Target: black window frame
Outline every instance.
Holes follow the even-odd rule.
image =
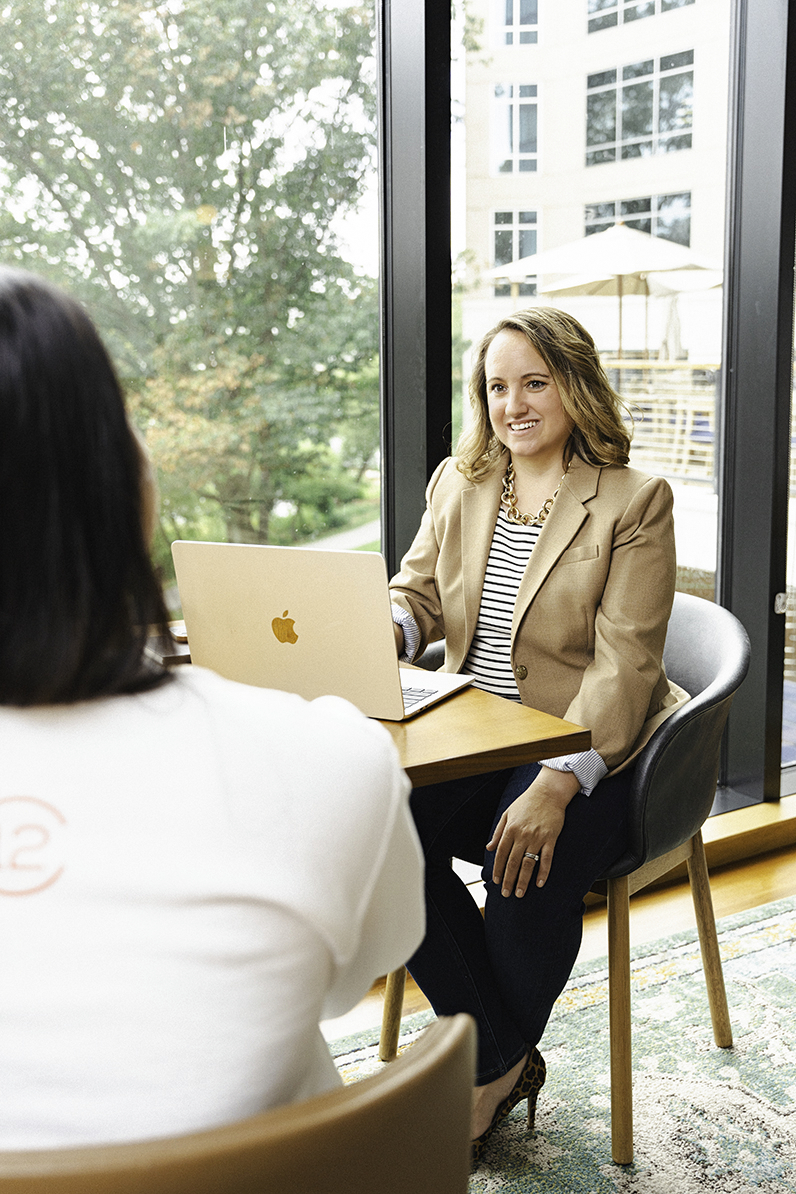
[[[787,0],[735,0],[731,17],[733,33],[722,382],[724,413],[719,451],[720,484],[717,600],[741,618],[753,644],[749,676],[735,698],[724,746],[719,806],[779,799],[785,617],[775,612],[775,597],[785,591],[793,334],[793,273],[796,218],[796,14],[791,18]],[[434,467],[450,451],[446,436],[450,421],[450,84],[450,9],[431,0],[379,0],[382,214],[382,436],[383,544],[391,572],[412,540],[424,509],[424,488]]]

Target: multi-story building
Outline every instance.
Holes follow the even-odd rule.
[[[534,272],[532,255],[606,229],[616,221],[691,248],[696,259],[720,268],[723,257],[730,4],[722,0],[469,0],[469,10],[481,25],[478,49],[468,53],[465,77],[466,187],[453,189],[465,199],[468,265],[462,311],[464,341],[475,341],[498,318],[528,301],[556,302],[581,318],[606,353],[617,350],[618,299],[573,297],[550,299],[536,289],[552,281]],[[671,296],[623,299],[623,347],[625,354],[657,356],[665,339],[668,354],[718,365],[721,328],[721,288],[680,294],[673,308]],[[519,259],[529,258],[526,273],[512,281],[493,275]],[[679,342],[673,355],[672,320],[679,318]]]

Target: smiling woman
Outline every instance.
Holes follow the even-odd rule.
[[[569,432],[563,450],[563,463],[567,465],[574,453],[594,465],[628,464],[630,440],[621,415],[622,403],[610,384],[603,369],[592,337],[574,317],[554,308],[537,307],[502,320],[484,337],[477,352],[469,387],[473,421],[460,439],[457,449],[460,470],[472,480],[478,480],[492,470],[507,446],[492,422],[488,379],[492,343],[513,344],[522,357],[512,363],[515,369],[525,362],[531,384],[528,391],[539,392],[539,383],[548,379],[555,388]],[[513,367],[506,358],[505,368]],[[504,384],[508,379],[495,378]]]
[[[497,334],[488,347],[485,365],[489,420],[496,436],[511,455],[513,492],[520,509],[530,509],[538,505],[539,490],[549,489],[553,476],[558,477],[565,471],[565,449],[570,437],[572,424],[564,411],[558,389],[544,362],[526,336],[517,329],[507,328]]]
[[[546,1070],[536,1045],[579,950],[583,895],[624,847],[625,808],[633,759],[658,723],[689,698],[664,675],[662,653],[675,579],[672,496],[667,482],[627,468],[628,442],[618,400],[601,367],[593,339],[573,317],[550,308],[535,308],[499,322],[481,341],[470,386],[474,423],[459,442],[458,456],[440,464],[427,488],[427,514],[392,586],[396,621],[419,656],[431,640],[446,637],[445,670],[471,673],[478,687],[567,719],[592,731],[592,750],[533,765],[414,790],[411,806],[426,856],[427,936],[407,966],[439,1015],[468,1010],[479,1024],[479,1056],[472,1125],[476,1158],[495,1127],[516,1103],[527,1097],[530,1123]],[[484,920],[449,864],[451,856],[483,865],[487,896]]]

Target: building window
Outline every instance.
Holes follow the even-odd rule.
[[[694,53],[690,50],[588,75],[587,84],[587,166],[691,148],[693,115],[693,68]]]
[[[588,0],[588,32],[593,33],[605,29],[693,4],[696,0],[644,0],[640,2],[636,0]]]
[[[537,172],[537,86],[526,84],[516,85],[496,84],[494,91],[494,135],[493,140],[495,169],[497,173]]]
[[[623,223],[627,226],[690,247],[691,192],[672,193],[618,201],[589,204],[585,209],[585,234],[588,235],[606,230],[616,223]]]
[[[536,44],[538,40],[538,0],[496,0],[498,10],[499,36],[500,44],[509,46]]]
[[[508,265],[515,261],[534,255],[537,251],[537,212],[532,210],[510,211],[501,211],[494,212],[493,225],[493,253],[495,266]],[[535,275],[529,273],[524,280],[519,283],[518,294],[522,296],[534,296],[537,292]],[[509,297],[512,293],[511,283],[498,281],[494,288],[495,297]]]

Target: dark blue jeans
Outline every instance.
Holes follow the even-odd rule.
[[[550,875],[543,889],[531,883],[523,897],[503,897],[491,879],[493,855],[484,850],[504,810],[531,784],[540,767],[535,764],[414,789],[410,805],[426,857],[426,937],[406,966],[438,1015],[468,1012],[476,1019],[479,1037],[477,1083],[483,1085],[506,1073],[540,1039],[555,1001],[565,985],[578,954],[582,935],[583,897],[606,867],[621,854],[625,846],[627,802],[632,768],[600,782],[589,798],[578,793],[567,808],[564,826],[556,844]],[[449,862],[454,857],[482,865],[487,894],[484,917]]]

